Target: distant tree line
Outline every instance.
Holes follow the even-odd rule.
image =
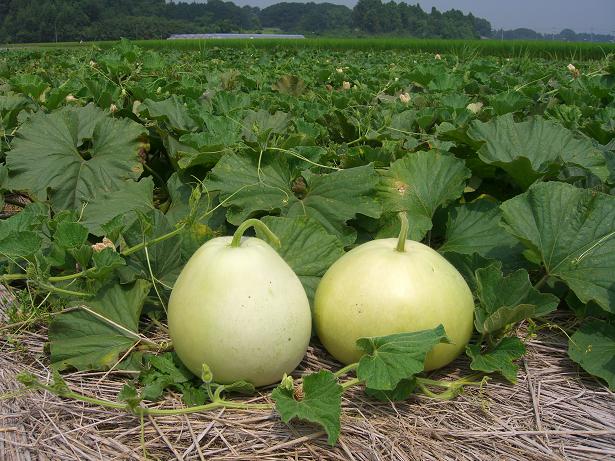
[[[240,7],[231,2],[209,0],[205,3],[170,2],[157,0],[0,0],[0,43],[109,40],[123,38],[138,39],[166,38],[172,34],[185,33],[259,32],[264,30],[311,35],[353,36],[377,36],[381,35],[435,38],[456,38],[467,39],[485,37],[508,38],[548,38],[528,29],[513,31],[492,31],[490,21],[456,10],[441,12],[434,8],[427,12],[418,5],[391,1],[384,3],[380,0],[359,0],[354,8],[328,3],[279,3],[262,9],[248,6]],[[558,34],[558,39],[573,40],[584,39],[582,35],[566,30]]]
[[[615,36],[607,34],[581,33],[577,33],[570,29],[564,29],[558,33],[540,33],[528,28],[520,28],[512,30],[494,30],[491,37],[507,40],[550,40],[576,42],[611,42],[615,41]]]
[[[476,38],[491,34],[491,27],[488,21],[454,10],[442,13],[434,8],[429,12],[423,11],[420,6],[394,2],[384,3],[379,0],[360,0],[354,9],[329,3],[279,3],[263,9],[248,6],[240,7],[230,2],[211,0],[205,3],[169,2],[158,0],[0,0],[0,42],[35,42],[107,40],[121,38],[164,38],[176,33],[256,32],[273,29],[282,32],[312,35],[385,35],[454,38]]]

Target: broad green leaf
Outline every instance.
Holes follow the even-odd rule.
[[[581,302],[576,295],[571,291],[568,292],[563,300],[566,306],[573,312],[575,317],[579,320],[584,320],[588,318],[603,319],[607,319],[613,315],[603,309],[594,302],[591,302],[586,304]]]
[[[69,249],[68,252],[82,268],[88,267],[90,261],[93,253],[93,249],[89,243],[86,243],[75,249]]]
[[[167,181],[167,188],[171,201],[171,203],[165,215],[169,219],[171,223],[175,224],[183,220],[189,221],[193,219],[200,224],[206,224],[213,229],[219,228],[225,225],[226,221],[225,216],[225,211],[223,207],[218,207],[219,201],[216,193],[208,190],[204,190],[197,181],[192,178],[186,178],[180,174],[174,172]]]
[[[492,106],[497,115],[503,115],[507,113],[520,111],[532,104],[532,100],[518,92],[513,92],[500,93],[490,98],[489,104]]]
[[[227,218],[230,223],[238,225],[246,219],[259,213],[278,214],[290,217],[306,216],[316,219],[331,234],[339,237],[346,244],[353,243],[357,233],[344,223],[360,214],[372,217],[379,217],[380,208],[373,194],[378,180],[374,169],[371,165],[332,172],[327,174],[310,174],[308,178],[304,178],[300,197],[295,195],[292,175],[285,156],[276,154],[265,154],[261,160],[256,156],[230,154],[222,158],[211,172],[206,185],[208,189],[220,191],[220,200],[228,207]]]
[[[390,132],[388,136],[392,139],[407,139],[405,138],[413,139],[416,129],[415,124],[417,115],[415,110],[407,110],[394,114],[391,118],[390,127],[386,127]]]
[[[317,284],[331,264],[344,254],[343,244],[338,238],[328,233],[319,222],[312,218],[304,217],[291,218],[273,217],[265,217],[261,219],[281,241],[281,248],[277,250],[283,258],[300,278],[309,297],[312,301]],[[257,230],[257,236],[264,239],[263,235]]]
[[[10,79],[10,84],[19,92],[29,96],[36,100],[43,100],[43,95],[49,88],[49,83],[43,80],[40,76],[32,74],[19,74]]]
[[[477,153],[483,162],[498,166],[506,171],[524,190],[538,179],[546,175],[556,175],[563,164],[574,165],[587,169],[605,182],[609,174],[603,154],[587,139],[575,137],[574,133],[558,124],[539,117],[531,117],[522,122],[516,123],[512,114],[507,114],[486,122],[474,121],[468,131],[468,135],[474,140],[485,142]]]
[[[173,225],[186,224],[185,230],[181,234],[181,252],[182,260],[186,261],[206,241],[224,232],[226,223],[225,209],[219,205],[217,193],[203,190],[197,181],[192,184],[185,182],[181,175],[175,173],[167,180],[167,189],[170,195],[171,203],[165,215],[168,221]]]
[[[18,123],[17,119],[19,112],[31,104],[31,100],[21,95],[16,95],[10,94],[8,95],[0,95],[0,131],[2,128],[11,129],[16,127]]]
[[[80,146],[84,143],[84,141],[92,139],[93,134],[97,124],[103,120],[108,118],[108,114],[97,107],[93,104],[88,104],[87,106],[74,109],[75,108],[64,109],[75,114],[78,120],[77,145]]]
[[[210,116],[204,119],[205,126],[203,131],[186,134],[180,137],[179,141],[183,144],[192,147],[194,149],[183,149],[179,148],[177,152],[177,157],[180,168],[184,169],[199,165],[211,167],[225,154],[232,151],[232,146],[241,141],[241,126],[236,123],[225,116]]]
[[[437,250],[442,253],[452,252],[470,255],[475,253],[487,258],[500,260],[508,266],[517,266],[521,264],[523,247],[518,240],[499,225],[502,215],[497,204],[485,199],[461,205],[450,210],[446,227],[445,243]]]
[[[246,154],[228,154],[223,157],[211,171],[208,179],[205,183],[207,190],[220,191],[220,200],[228,207],[227,218],[231,224],[238,225],[246,219],[260,212],[275,213],[285,208],[296,199],[290,188],[290,172],[287,161],[284,157],[268,155],[264,154],[260,164],[260,172],[258,166],[259,159]]]
[[[558,307],[559,300],[555,295],[542,293],[535,289],[530,282],[528,272],[522,269],[504,277],[500,268],[497,264],[476,270],[477,288],[476,295],[479,301],[475,311],[475,326],[479,332],[491,334],[503,329],[508,325],[513,324],[525,319],[543,316],[553,311]]]
[[[207,115],[203,120],[205,125],[202,131],[183,135],[179,140],[184,143],[188,144],[203,152],[208,151],[220,150],[226,146],[230,146],[241,141],[241,126],[232,120],[225,116]]]
[[[197,161],[201,158],[198,150],[186,144],[180,142],[173,135],[166,133],[162,133],[162,140],[168,156],[175,168],[175,169],[182,168],[187,168],[191,166],[191,158],[193,158]],[[209,161],[209,157],[205,159]],[[199,161],[197,164],[201,164]],[[183,161],[184,163],[179,163]]]
[[[440,325],[435,329],[416,332],[395,334],[381,337],[361,338],[357,339],[357,346],[365,352],[359,362],[357,370],[357,377],[364,382],[367,388],[374,390],[394,390],[402,380],[411,378],[424,370],[424,363],[426,355],[434,346],[447,340],[443,326]]]
[[[30,256],[40,250],[42,243],[42,238],[38,233],[31,231],[23,231],[21,232],[12,232],[4,236],[0,240],[0,255],[2,255],[13,258]]]
[[[615,197],[594,191],[581,189],[563,183],[550,182],[534,184],[527,192],[503,203],[501,207],[507,228],[514,235],[531,251],[540,257],[547,273],[551,276],[560,278],[570,287],[582,302],[587,303],[593,300],[610,313],[615,313],[615,208]]]
[[[319,162],[320,160],[327,152],[325,148],[318,146],[307,146],[297,145],[288,151],[288,162],[292,175],[300,175],[302,171],[306,170],[314,166],[312,164]]]
[[[498,268],[502,267],[501,262],[494,260],[485,258],[476,253],[470,255],[450,252],[442,254],[460,273],[463,277],[473,293],[477,291],[477,287],[476,270],[482,268],[495,264]]]
[[[196,128],[196,123],[191,117],[186,106],[180,98],[175,94],[170,97],[162,101],[154,101],[150,99],[146,99],[139,107],[140,114],[145,114],[148,118],[156,120],[161,120],[168,123],[169,127],[176,131],[183,132],[191,131]]]
[[[483,371],[489,373],[498,372],[513,384],[517,381],[518,366],[513,362],[525,355],[525,346],[518,337],[504,337],[493,349],[486,351],[481,351],[481,345],[469,345],[466,349],[466,353],[472,360],[470,366],[472,370]]]
[[[151,285],[147,281],[139,280],[130,285],[108,284],[93,298],[85,300],[72,310],[57,315],[50,324],[49,335],[52,366],[59,371],[72,367],[80,370],[98,370],[107,369],[116,364],[122,354],[131,348],[140,338],[138,331],[138,322],[142,307]]]
[[[268,135],[272,133],[279,134],[285,133],[291,120],[291,115],[280,111],[271,114],[265,110],[261,109],[257,111],[249,110],[242,123],[243,127],[242,134],[244,138],[248,141],[254,142],[258,139],[266,139]]]
[[[240,111],[242,109],[249,107],[251,103],[250,95],[242,92],[232,92],[222,91],[215,94],[215,96],[212,102],[217,114],[221,115],[230,114]]]
[[[354,218],[359,214],[375,218],[380,216],[381,208],[375,197],[375,190],[378,180],[372,164],[345,170],[341,170],[326,174],[311,175],[307,181],[307,191],[301,199],[291,200],[290,205],[286,211],[288,217],[306,216],[316,218],[330,234],[338,236],[346,245],[354,242],[357,232],[344,224],[349,220]]]
[[[0,241],[13,232],[18,234],[24,231],[40,231],[42,225],[49,221],[49,210],[47,206],[41,203],[33,203],[29,204],[20,212],[7,219],[0,220]]]
[[[302,396],[294,396],[294,390],[281,386],[276,387],[271,395],[276,405],[276,409],[286,424],[294,417],[321,425],[325,430],[328,436],[329,445],[334,445],[339,437],[340,429],[341,399],[343,389],[331,371],[320,371],[303,377]]]
[[[126,262],[123,257],[112,248],[106,248],[99,252],[93,252],[92,257],[94,264],[93,270],[89,271],[87,275],[89,278],[102,279],[111,273],[117,268],[125,266]]]
[[[88,235],[88,231],[82,224],[75,222],[60,222],[58,225],[54,234],[54,241],[61,247],[65,249],[75,249],[80,247],[86,242]]]
[[[120,188],[107,192],[100,193],[97,197],[87,203],[83,211],[81,223],[88,228],[89,232],[97,236],[102,236],[106,234],[102,226],[118,216],[124,216],[123,221],[125,225],[130,225],[137,217],[136,211],[146,212],[154,208],[153,199],[154,182],[151,177],[146,177],[137,182],[131,181],[127,181],[120,185]]]
[[[393,163],[389,169],[384,172],[378,192],[385,212],[394,213],[401,211],[407,211],[410,224],[409,239],[420,241],[432,227],[432,218],[437,208],[446,204],[460,197],[463,193],[466,181],[470,177],[471,173],[465,166],[464,162],[450,155],[442,154],[436,151],[411,153]]]
[[[163,283],[166,288],[170,289],[173,285],[182,268],[180,244],[181,240],[180,236],[176,235],[140,251],[132,254],[128,257],[127,266],[132,272],[132,277],[151,279],[152,275],[159,281]],[[152,210],[147,215],[143,215],[128,228],[122,234],[129,248],[165,235],[175,230],[164,214],[158,210]]]
[[[91,123],[93,116],[85,118],[84,113],[90,114],[92,110],[89,106],[80,109],[59,111],[50,114],[36,113],[21,126],[6,159],[10,174],[9,187],[13,190],[26,190],[42,201],[49,199],[54,209],[80,209],[82,203],[91,201],[101,194],[122,188],[126,180],[137,180],[143,169],[138,157],[139,139],[144,133],[143,127],[129,120],[97,116],[102,111],[96,109],[96,123]]]
[[[615,392],[615,326],[606,322],[601,320],[589,319],[583,323],[579,329],[573,334],[569,341],[568,355],[574,361],[580,365],[584,370],[593,375],[601,378],[605,380],[610,390]]]

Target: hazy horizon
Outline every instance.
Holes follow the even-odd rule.
[[[430,11],[433,5],[441,11],[456,9],[489,20],[494,29],[514,29],[524,27],[543,33],[557,33],[566,28],[572,29],[576,32],[583,32],[615,35],[615,0],[518,0],[514,1],[494,0],[426,0],[420,1],[410,0],[405,3],[414,4],[419,3],[425,11]],[[246,5],[264,7],[284,1],[291,2],[303,2],[300,0],[230,0],[236,4],[242,6]],[[341,4],[352,7],[356,4],[356,0],[326,0],[330,3]],[[207,0],[194,0],[199,3]],[[317,0],[314,3],[325,3]]]

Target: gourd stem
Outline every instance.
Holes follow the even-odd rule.
[[[354,363],[350,364],[342,368],[333,374],[337,378],[338,378],[352,371],[356,370],[358,366],[358,361]]]
[[[405,244],[409,228],[409,224],[407,214],[406,212],[399,212],[398,215],[401,225],[396,251],[401,252],[405,252]]]
[[[269,241],[274,247],[279,248],[281,245],[279,238],[261,221],[257,219],[248,219],[239,225],[233,236],[230,246],[233,247],[239,247],[241,243],[241,239],[243,235],[248,228],[253,227],[263,233]]]

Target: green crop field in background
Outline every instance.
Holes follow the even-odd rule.
[[[377,50],[400,49],[422,52],[446,53],[471,55],[515,57],[538,57],[552,59],[573,59],[577,60],[600,59],[615,51],[615,44],[607,43],[577,43],[553,41],[481,40],[455,40],[433,39],[391,38],[309,38],[300,40],[286,39],[254,39],[164,40],[149,40],[135,41],[134,43],[143,48],[157,49],[170,48],[180,50],[199,50],[215,47],[244,48],[252,47],[257,48],[299,48],[331,50]],[[116,42],[69,42],[20,45],[8,45],[7,48],[50,48],[87,47],[93,45],[105,48],[113,46]]]
[[[282,47],[290,47],[341,50],[353,49],[364,50],[400,49],[439,53],[475,53],[479,55],[508,56],[518,57],[525,55],[556,59],[573,58],[581,60],[602,58],[608,54],[615,52],[615,44],[578,43],[533,41],[461,40],[394,38],[309,38],[301,40],[254,39],[256,40],[234,39],[191,40],[158,40],[140,41],[134,42],[142,47],[171,48],[190,50],[212,47],[255,47],[259,48]]]

